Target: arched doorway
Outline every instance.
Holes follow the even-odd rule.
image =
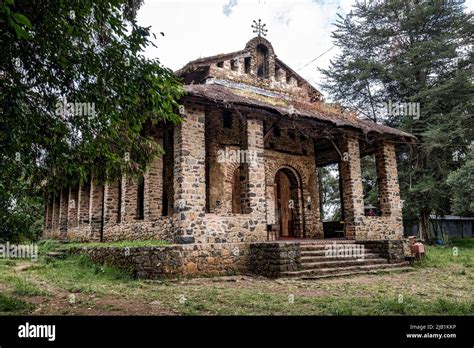
[[[278,238],[301,237],[301,228],[302,224],[300,222],[302,212],[299,210],[303,208],[300,201],[301,194],[300,196],[301,189],[297,175],[298,174],[291,169],[287,168],[283,168],[278,170],[275,176],[275,221],[278,226]]]

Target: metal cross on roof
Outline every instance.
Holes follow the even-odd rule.
[[[266,29],[265,28],[266,24],[262,24],[261,21],[261,19],[258,19],[258,23],[256,20],[253,20],[253,24],[254,23],[251,27],[254,29],[253,32],[258,34],[259,38],[261,35],[265,36],[268,30]]]

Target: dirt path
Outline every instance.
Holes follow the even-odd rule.
[[[177,315],[171,311],[166,309],[163,305],[157,301],[149,303],[136,299],[132,299],[121,296],[101,295],[102,296],[80,292],[73,293],[52,285],[37,275],[30,272],[25,272],[32,264],[21,263],[14,267],[16,273],[21,273],[21,276],[39,288],[47,291],[48,295],[24,297],[24,300],[35,305],[35,310],[30,314],[37,315]]]

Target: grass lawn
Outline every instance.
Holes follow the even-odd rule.
[[[154,281],[136,280],[115,268],[96,265],[84,257],[74,256],[51,261],[44,257],[45,253],[66,247],[52,241],[42,242],[40,246],[41,255],[38,261],[0,259],[0,315],[14,314],[119,315],[474,315],[474,240],[453,240],[449,247],[427,247],[427,259],[418,264],[409,272],[358,276],[307,281],[286,279],[272,280],[242,276],[211,278]],[[130,241],[110,246],[139,246]],[[160,241],[146,242],[139,245],[161,245]],[[66,248],[79,245],[71,242]]]

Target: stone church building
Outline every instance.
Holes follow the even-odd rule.
[[[143,177],[137,179],[124,177],[119,181],[100,185],[92,181],[76,187],[64,187],[56,197],[52,197],[45,211],[44,236],[85,241],[162,240],[170,243],[170,250],[179,250],[183,273],[203,273],[222,274],[228,267],[249,269],[249,261],[294,248],[295,259],[279,261],[278,272],[301,270],[302,245],[306,242],[318,249],[318,241],[335,241],[339,243],[364,243],[374,246],[390,261],[391,241],[399,241],[403,234],[395,145],[413,141],[412,136],[399,130],[361,119],[324,103],[321,93],[276,56],[271,43],[262,36],[250,40],[242,50],[191,61],[176,73],[185,85],[186,95],[182,98],[180,111],[185,121],[177,125],[159,124],[152,131],[164,150],[164,155],[153,162]],[[339,169],[342,221],[330,232],[322,220],[319,168],[335,163]],[[379,200],[376,214],[368,214],[364,204],[361,174],[361,157],[370,155],[375,157]]]

